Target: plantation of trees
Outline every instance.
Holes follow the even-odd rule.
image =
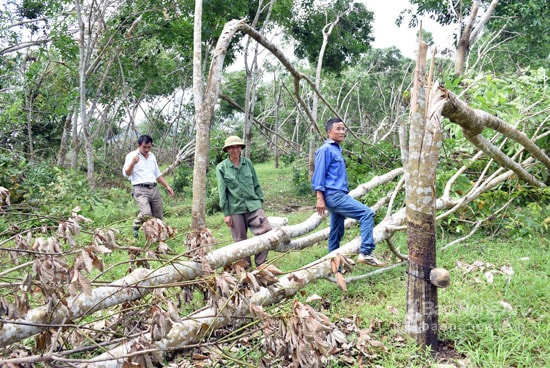
[[[342,296],[371,276],[401,272],[404,282],[402,332],[419,349],[436,355],[451,344],[441,341],[438,295],[449,282],[435,280],[449,271],[438,264],[440,253],[473,237],[495,238],[500,242],[529,241],[538,246],[541,257],[547,252],[550,221],[550,87],[547,79],[550,56],[550,5],[542,0],[517,2],[494,0],[433,1],[413,0],[396,21],[419,36],[416,59],[405,58],[397,48],[373,49],[372,11],[361,1],[154,1],[6,0],[0,15],[0,317],[0,367],[172,367],[213,366],[312,367],[373,366],[382,355],[391,355],[385,344],[363,334],[359,323],[316,308],[315,286],[328,279]],[[366,202],[376,213],[375,241],[390,265],[373,273],[356,275],[354,257],[359,251],[359,237],[352,237],[336,251],[326,255],[327,220],[314,211],[314,195],[310,186],[314,152],[326,138],[324,122],[335,115],[343,119],[349,132],[343,146],[352,197]],[[218,244],[211,224],[219,210],[214,168],[224,157],[221,148],[228,135],[240,135],[247,145],[243,153],[257,164],[269,165],[272,173],[292,168],[292,195],[271,193],[274,230],[238,243]],[[143,225],[145,239],[134,240],[129,230],[136,208],[120,169],[140,134],[152,135],[157,159],[177,195],[175,200],[164,197],[165,221],[151,219]],[[432,36],[418,19],[426,15],[442,24],[456,26],[455,41],[444,53],[431,45]],[[241,258],[269,249],[271,262],[256,269],[244,269]],[[320,256],[291,267],[285,261],[320,244],[325,251]],[[548,310],[529,311],[525,316],[547,326]],[[547,351],[536,353],[526,367],[542,362]],[[356,234],[356,221],[346,220],[347,233]],[[548,282],[548,269],[541,268],[540,283]],[[287,221],[299,207],[305,215]],[[512,278],[509,265],[497,271]]]

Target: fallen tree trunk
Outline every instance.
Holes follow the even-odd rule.
[[[73,328],[75,324],[67,324],[98,310],[108,308],[126,301],[138,300],[156,288],[175,285],[179,282],[190,280],[202,275],[202,265],[197,262],[177,262],[153,271],[145,269],[137,269],[127,276],[108,285],[94,289],[89,295],[82,295],[68,300],[68,307],[61,306],[52,312],[43,306],[29,311],[25,317],[17,320],[3,320],[0,332],[0,344],[6,346],[31,336],[51,327],[60,327]],[[220,267],[226,262],[231,262],[242,258],[243,254],[255,254],[254,242],[259,240],[262,247],[273,244],[273,250],[280,244],[285,244],[282,248],[287,249],[285,242],[279,243],[277,239],[290,239],[290,234],[297,236],[306,232],[299,225],[278,228],[263,235],[213,251],[208,257],[213,267]],[[320,260],[318,264],[312,264],[299,271],[298,278],[309,282],[317,278],[330,276],[330,259],[337,254],[349,255],[358,253],[361,238],[357,237],[334,252]],[[436,202],[436,209],[439,211],[453,208],[458,205],[463,206],[476,199],[480,195],[514,176],[514,172],[510,170],[498,176],[489,178],[475,191],[466,194],[464,198],[454,199],[447,197],[439,198]],[[405,230],[406,210],[402,208],[380,222],[374,229],[374,238],[376,243],[390,239],[396,231]],[[289,291],[278,291],[287,295],[294,295],[297,280],[288,275],[280,280],[281,285],[288,285]],[[179,336],[183,339],[178,346],[172,335],[168,339],[170,346],[177,346],[183,348],[191,341],[188,336]],[[307,228],[315,228],[315,223],[319,223],[323,219],[315,214],[305,221],[310,223]],[[204,323],[204,328],[214,329],[222,320],[212,318],[212,327]],[[233,256],[226,250],[231,249],[242,249],[252,248],[247,251],[243,250]],[[125,349],[121,347],[112,349],[108,354],[118,354]],[[193,314],[197,318],[212,312],[200,311]],[[522,163],[523,167],[532,164],[534,159],[530,158]],[[268,291],[263,291],[253,300],[263,300],[260,296]],[[283,290],[272,285],[271,290]],[[9,362],[0,360],[0,365]],[[299,282],[302,288],[306,283]],[[282,299],[273,297],[276,302]],[[185,328],[194,329],[193,325]],[[59,355],[56,359],[64,360]],[[321,231],[328,235],[326,229]],[[315,239],[313,245],[319,240]]]
[[[166,350],[183,349],[187,346],[200,342],[206,336],[206,332],[231,324],[237,326],[249,313],[249,304],[235,303],[226,303],[228,310],[224,313],[220,313],[211,308],[206,308],[189,315],[183,320],[175,325],[161,341],[151,343],[150,352],[161,353]],[[309,283],[321,278],[331,278],[332,274],[331,262],[338,254],[347,255],[357,254],[360,246],[360,237],[356,237],[351,241],[317,261],[313,262],[294,272],[280,278],[277,283],[261,289],[254,293],[250,298],[250,304],[264,306],[275,303],[295,295],[297,291]],[[87,362],[85,368],[108,368],[121,367],[126,357],[138,354],[132,347],[140,339],[133,339]],[[391,216],[386,218],[374,228],[374,238],[376,243],[390,239],[397,230],[402,230],[406,220],[406,208],[402,208]],[[509,171],[491,180],[484,188],[488,190],[500,184],[514,175],[514,171]],[[437,199],[436,204],[436,210],[442,210],[452,208],[458,201]],[[484,192],[477,192],[468,199],[473,200]],[[151,342],[151,334],[145,334],[142,338]],[[395,265],[390,265],[387,270],[393,269]],[[529,164],[533,159],[529,159],[524,164]]]
[[[457,96],[444,88],[440,87],[441,101],[439,107],[441,115],[448,118],[452,122],[458,124],[462,129],[465,137],[475,146],[497,162],[501,167],[510,169],[516,173],[522,180],[536,187],[545,187],[546,185],[528,172],[520,165],[486,139],[481,133],[488,127],[515,141],[523,146],[532,156],[540,161],[550,172],[550,158],[547,154],[522,132],[501,119],[482,110],[473,109],[463,102],[458,99]]]
[[[50,326],[59,326],[76,321],[97,311],[106,309],[125,302],[137,300],[148,294],[156,287],[161,287],[195,279],[203,274],[202,264],[198,262],[188,261],[186,262],[175,262],[155,270],[137,269],[125,277],[106,286],[93,289],[88,294],[84,293],[65,300],[52,310],[49,305],[30,310],[24,317],[16,320],[4,320],[0,329],[0,348],[41,332]],[[290,249],[291,239],[299,237],[312,231],[319,226],[323,218],[315,213],[310,218],[300,224],[280,227],[268,233],[226,246],[207,254],[204,261],[213,269],[219,268],[248,256],[253,255],[265,250],[286,251]],[[360,186],[351,193],[355,196],[362,196],[369,190],[377,186],[390,181],[402,173],[402,169],[396,169],[382,176],[373,178],[370,182]],[[321,237],[311,237],[307,243],[301,242],[302,247],[309,246],[329,237],[326,230]]]
[[[142,269],[136,270],[124,278],[116,281],[107,286],[97,288],[55,304],[55,309],[50,305],[34,309],[26,313],[25,317],[13,320],[1,319],[0,346],[5,346],[43,331],[50,327],[75,327],[72,323],[94,312],[128,301],[134,301],[142,298],[154,289],[168,285],[173,286],[184,281],[192,280],[203,274],[203,265],[199,262],[176,262],[153,271]],[[244,256],[254,254],[267,249],[282,251],[287,251],[296,247],[305,247],[325,239],[328,234],[328,229],[301,239],[291,240],[308,233],[320,225],[322,218],[315,214],[302,224],[280,228],[267,234],[228,246],[208,254],[205,261],[211,268],[217,268],[240,259]],[[465,127],[465,135],[470,138],[475,137],[479,141],[480,128],[472,124],[471,120],[486,122],[486,126],[500,129],[501,122],[495,121],[460,102],[450,94],[442,99],[442,115]],[[484,185],[477,183],[475,189],[460,199],[454,200],[447,196],[436,201],[437,210],[446,209],[452,210],[465,205],[483,193],[516,173],[519,177],[541,187],[540,182],[525,171],[526,162],[521,165],[504,164],[510,171],[486,181]],[[403,209],[386,218],[376,227],[374,236],[376,242],[391,238],[395,231],[404,229],[405,210]],[[276,48],[267,42],[245,25],[236,22],[233,26],[250,34],[275,54],[294,76],[296,89],[302,79],[309,81],[306,77],[294,69],[281,53],[276,53]],[[359,239],[354,240],[341,248],[336,253],[355,254],[359,248]],[[535,150],[531,147],[530,152],[548,167],[548,157],[544,152]],[[494,151],[490,146],[480,144],[480,148],[489,151]],[[524,143],[522,137],[514,133],[519,138],[517,142]],[[396,176],[402,173],[401,168],[399,174],[394,170],[391,174]],[[444,88],[441,93],[448,93]],[[502,158],[499,152],[496,157]]]

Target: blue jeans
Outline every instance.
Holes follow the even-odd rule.
[[[351,197],[347,193],[340,191],[335,191],[325,195],[325,204],[330,213],[330,232],[328,242],[328,248],[329,252],[339,248],[340,242],[344,234],[344,221],[346,217],[358,220],[360,225],[361,239],[360,253],[365,254],[371,254],[375,247],[373,235],[374,221],[374,212],[367,206]]]

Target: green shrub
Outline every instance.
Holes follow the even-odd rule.
[[[99,194],[90,187],[86,177],[80,173],[53,166],[41,172],[48,181],[39,186],[37,196],[30,198],[29,202],[38,204],[45,213],[56,214],[60,213],[65,214],[69,214],[74,207],[79,206],[84,210],[88,210],[102,201]],[[50,179],[50,175],[54,177]],[[36,175],[35,178],[40,179]]]
[[[174,173],[173,186],[172,184],[173,190],[177,193],[192,193],[193,177],[193,168],[189,167],[185,165],[180,165],[175,169]]]
[[[23,198],[25,190],[20,187],[24,179],[27,164],[25,160],[21,157],[19,155],[0,152],[0,186],[7,188],[10,192],[11,202],[12,204],[19,203]]]
[[[210,215],[215,213],[221,211],[221,207],[219,205],[219,191],[218,191],[216,175],[215,170],[211,170],[207,173],[206,202],[206,213]]]
[[[312,190],[311,183],[308,178],[308,171],[306,167],[302,166],[294,166],[292,169],[293,174],[293,178],[292,182],[294,187],[294,190],[296,194],[301,196],[311,194]]]
[[[294,152],[290,152],[292,153],[282,155],[280,156],[280,160],[285,166],[289,166],[291,164],[295,162],[296,158],[296,154]]]
[[[348,148],[344,143],[343,150],[344,158],[346,162],[348,179],[350,190],[361,184],[366,182],[379,173],[384,173],[396,168],[402,166],[399,148],[394,146],[390,143],[386,142],[381,142],[374,145],[364,145],[359,142]]]

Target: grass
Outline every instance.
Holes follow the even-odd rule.
[[[315,306],[335,322],[342,318],[354,319],[361,328],[371,328],[372,338],[382,342],[388,353],[372,356],[368,363],[388,367],[426,367],[441,362],[477,367],[546,367],[549,360],[550,326],[548,302],[550,298],[549,278],[550,272],[550,259],[547,255],[549,241],[518,239],[508,240],[478,236],[438,254],[438,266],[447,268],[451,274],[452,283],[447,289],[439,289],[438,298],[440,354],[431,354],[418,348],[414,342],[407,339],[403,329],[407,277],[404,267],[348,284],[348,292],[344,293],[335,283],[323,279],[305,287],[304,293],[295,297],[303,302],[314,293],[322,297],[323,301]],[[294,198],[289,168],[274,169],[268,164],[255,165],[266,195],[268,215],[287,216],[291,224],[299,223],[311,215],[315,201],[313,194],[308,198]],[[301,250],[282,255],[272,252],[270,259],[280,270],[291,271],[326,255],[326,242]],[[394,239],[404,252],[406,243],[403,234],[397,234]],[[358,265],[351,275],[359,275],[370,271],[369,267]],[[381,255],[388,251],[386,244],[378,244],[376,252]],[[346,231],[346,238],[350,239],[357,235],[357,229]],[[285,212],[285,206],[299,211],[291,214]],[[477,261],[481,266],[468,269]],[[221,228],[219,234],[228,233],[227,229]],[[284,208],[279,204],[284,197]]]
[[[349,283],[347,294],[338,288],[336,284],[327,280],[321,280],[307,286],[295,297],[304,303],[309,296],[318,294],[323,300],[311,304],[336,322],[343,318],[354,320],[361,329],[370,329],[372,338],[382,343],[387,352],[372,355],[359,361],[386,367],[428,367],[439,362],[477,367],[545,367],[549,359],[550,334],[548,277],[550,273],[550,260],[547,256],[548,241],[508,240],[479,237],[460,244],[438,255],[438,266],[447,268],[451,274],[451,286],[438,292],[439,331],[438,338],[441,343],[441,352],[435,354],[423,350],[407,337],[403,327],[407,277],[404,266],[389,272]],[[268,216],[285,216],[291,224],[301,223],[314,212],[315,199],[313,192],[309,197],[296,195],[292,184],[293,174],[290,167],[274,169],[271,163],[255,164],[266,199],[265,209]],[[325,255],[327,251],[325,242],[303,250],[281,254],[270,252],[270,261],[283,271],[290,272]],[[223,215],[219,213],[208,217],[208,225],[220,246],[231,243],[229,231],[223,223]],[[188,211],[189,204],[180,204],[168,209],[167,222],[179,229],[189,228],[188,218],[178,216]],[[395,234],[394,240],[405,253],[406,241],[403,234]],[[372,269],[358,264],[351,275],[365,274]],[[356,228],[347,231],[345,240],[350,240],[359,233]],[[376,252],[381,255],[388,252],[386,244],[378,244]],[[514,271],[511,276],[502,272],[506,267]],[[481,267],[467,269],[477,261]],[[339,367],[338,361],[332,361],[330,366]],[[272,309],[286,308],[279,305]],[[182,242],[181,234],[176,241]],[[492,283],[487,279],[492,275]],[[361,366],[358,360],[355,366]],[[170,206],[170,198],[166,202]]]
[[[438,291],[438,303],[440,352],[432,352],[419,348],[414,341],[408,339],[404,328],[407,276],[404,266],[360,280],[348,283],[348,291],[344,292],[333,282],[324,279],[308,285],[294,297],[305,304],[308,297],[317,294],[322,300],[308,303],[337,323],[350,319],[377,344],[378,350],[371,346],[353,357],[354,363],[333,359],[328,362],[328,367],[357,367],[370,366],[393,367],[430,367],[440,363],[472,367],[548,367],[550,338],[549,302],[550,298],[549,278],[550,272],[549,241],[545,239],[498,239],[480,235],[438,254],[438,266],[447,268],[451,275],[451,286]],[[271,163],[255,165],[265,196],[265,209],[268,216],[285,216],[291,225],[301,223],[314,212],[315,195],[299,196],[294,191],[292,170],[289,166],[274,170]],[[127,190],[111,189],[105,196],[106,202],[84,215],[94,219],[94,227],[105,226],[119,230],[118,241],[120,245],[142,246],[143,239],[133,240],[130,228],[137,209]],[[185,193],[172,200],[162,191],[165,204],[165,221],[179,232],[168,243],[174,256],[183,253],[185,237],[190,228],[191,196]],[[283,254],[271,252],[268,260],[285,272],[291,272],[327,254],[326,241],[306,249]],[[223,221],[223,214],[217,213],[207,217],[207,225],[217,241],[216,248],[232,243],[230,233]],[[259,347],[240,346],[233,356],[255,366],[262,354],[258,352]],[[109,265],[128,263],[128,254],[122,250],[105,257],[105,262]],[[114,267],[101,278],[106,281],[124,277],[128,267]],[[275,314],[290,310],[291,301],[271,307],[268,311]],[[406,240],[403,233],[397,233],[393,240],[405,254]],[[362,275],[373,269],[358,264],[350,275]],[[378,244],[376,254],[384,258],[389,252],[386,244]],[[347,230],[344,241],[349,241],[358,234],[358,228]],[[195,308],[200,298],[192,303]]]

